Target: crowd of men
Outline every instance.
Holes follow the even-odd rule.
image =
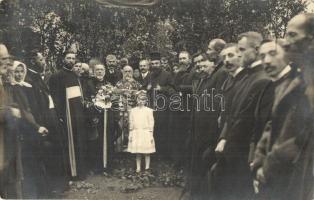
[[[314,94],[314,14],[299,14],[289,21],[285,38],[273,40],[265,39],[258,32],[246,32],[239,35],[238,40],[228,44],[223,39],[214,39],[210,41],[206,52],[191,56],[188,51],[181,51],[178,55],[178,63],[170,65],[156,52],[151,53],[149,57],[139,61],[139,67],[133,69],[124,58],[119,64],[115,55],[107,55],[104,63],[97,59],[92,59],[89,64],[78,62],[75,53],[67,51],[59,71],[48,76],[44,74],[46,63],[42,53],[36,50],[30,50],[22,63],[10,55],[5,45],[0,43],[0,112],[0,196],[4,198],[47,198],[53,190],[65,190],[68,180],[84,180],[89,172],[98,173],[110,173],[114,157],[126,147],[128,132],[128,109],[134,106],[134,93],[139,90],[146,90],[149,98],[148,106],[153,107],[155,120],[154,135],[156,143],[156,158],[172,160],[175,168],[185,170],[187,178],[186,190],[190,199],[238,199],[311,200],[313,196],[314,180],[313,156],[314,149],[313,128]],[[98,95],[100,90],[110,95],[111,107],[103,108],[96,105]]]

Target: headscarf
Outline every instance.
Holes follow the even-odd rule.
[[[18,66],[22,66],[24,70],[24,73],[21,81],[19,82],[18,83],[15,79],[15,76],[12,80],[12,85],[18,85],[28,87],[32,87],[32,85],[26,82],[25,83],[25,79],[27,72],[27,68],[25,64],[19,61],[14,61],[13,64],[13,75],[15,71]]]

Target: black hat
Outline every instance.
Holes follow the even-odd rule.
[[[150,53],[150,60],[161,60],[161,54],[158,52],[154,52]]]

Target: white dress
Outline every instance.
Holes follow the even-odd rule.
[[[144,107],[136,107],[132,109],[131,109],[129,117],[129,127],[130,131],[129,133],[128,152],[133,153],[142,153],[147,154],[156,152],[155,147],[155,143],[153,135],[154,123],[153,110],[147,107],[143,106]]]

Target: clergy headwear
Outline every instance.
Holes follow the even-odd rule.
[[[161,60],[161,56],[159,52],[152,52],[150,55],[150,60]]]

